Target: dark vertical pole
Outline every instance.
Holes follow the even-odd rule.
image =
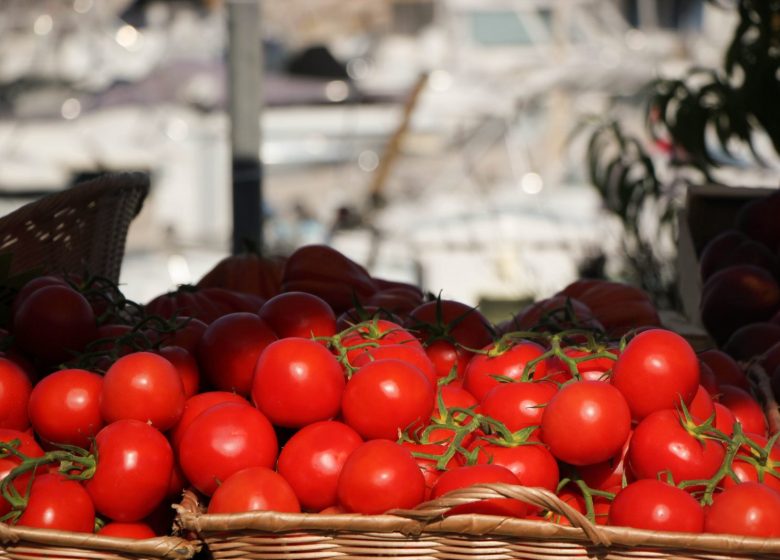
[[[245,249],[245,241],[249,241],[259,249],[263,248],[262,223],[262,163],[260,157],[261,138],[260,133],[262,69],[259,0],[228,0],[229,52],[229,111],[231,136],[233,230],[232,251],[235,255]]]

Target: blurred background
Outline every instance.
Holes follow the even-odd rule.
[[[483,307],[549,296],[580,276],[623,277],[626,269],[625,226],[594,184],[587,157],[594,127],[614,118],[627,133],[640,134],[645,126],[649,82],[660,77],[675,78],[692,68],[719,66],[737,23],[736,11],[695,0],[257,0],[258,43],[243,46],[260,53],[259,87],[250,94],[257,99],[262,175],[263,251],[284,254],[306,243],[329,243],[379,276],[416,283],[429,291]],[[0,210],[4,214],[37,197],[103,171],[140,170],[152,175],[152,191],[130,232],[121,281],[128,297],[144,301],[179,284],[194,282],[230,251],[232,236],[229,67],[230,12],[242,3],[211,0],[3,0],[0,10]],[[673,233],[658,232],[652,249],[664,263],[673,260],[677,244]],[[670,147],[657,140],[645,148],[662,176]],[[745,168],[751,185],[775,182],[778,175]],[[652,236],[661,217],[650,215]]]

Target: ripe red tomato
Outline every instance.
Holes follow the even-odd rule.
[[[336,317],[331,307],[322,299],[315,295],[303,292],[287,292],[276,295],[264,303],[258,312],[259,317],[269,325],[279,338],[296,337],[304,338],[333,336],[337,332],[336,325]]]
[[[171,429],[169,433],[169,437],[174,450],[178,451],[181,439],[184,433],[194,419],[207,409],[222,403],[232,403],[243,404],[247,406],[252,406],[245,398],[232,392],[220,391],[215,391],[197,394],[186,400],[181,418]]]
[[[426,424],[434,408],[434,389],[423,373],[417,368],[399,360],[379,360],[366,365],[356,372],[348,382],[343,394],[342,411],[345,423],[352,427],[365,439],[396,439],[400,431],[408,429],[414,431]]]
[[[77,481],[68,479],[57,473],[47,473],[36,476],[31,484],[27,506],[16,522],[17,525],[45,529],[90,533],[94,532],[95,516],[95,509],[89,495],[83,486]]]
[[[689,411],[694,418],[701,422],[704,422],[715,414],[714,403],[710,395],[704,386],[700,385],[693,400],[690,402]]]
[[[212,496],[207,510],[209,514],[257,511],[271,511],[293,513],[300,512],[300,506],[292,487],[281,475],[266,467],[249,467],[231,475],[221,483]]]
[[[466,368],[464,376],[464,388],[475,396],[478,400],[482,401],[490,390],[501,383],[493,376],[501,376],[520,381],[525,368],[528,363],[542,356],[545,351],[540,345],[530,341],[524,341],[513,344],[504,351],[498,351],[495,344],[485,347],[485,354],[478,354],[473,357]],[[533,379],[538,380],[543,379],[547,373],[547,365],[546,360],[540,360],[536,365],[532,373]]]
[[[23,431],[29,427],[30,423],[28,412],[28,405],[32,389],[31,381],[25,372],[14,362],[5,358],[0,358],[0,428],[5,428]]]
[[[582,381],[570,383],[561,388],[552,398],[547,405],[542,418],[541,437],[556,458],[574,465],[589,465],[608,460],[619,452],[629,436],[631,427],[631,415],[625,399],[619,391],[607,382],[597,381]]]
[[[719,387],[718,401],[729,409],[735,417],[742,425],[744,431],[750,433],[755,434],[766,435],[768,430],[766,418],[761,407],[755,399],[745,390],[735,386],[724,384]]]
[[[97,466],[93,477],[85,482],[85,486],[98,512],[114,521],[133,522],[141,520],[152,512],[166,496],[174,459],[171,447],[164,435],[147,423],[131,419],[115,421],[106,426],[96,435],[94,452],[97,458]]]
[[[343,370],[337,359],[324,346],[313,340],[304,338],[285,338],[272,343],[263,350],[255,366],[251,392],[252,400],[271,422],[277,426],[297,428],[319,421],[331,419],[338,414],[346,382]]]
[[[438,378],[448,377],[450,373],[455,367],[457,382],[461,383],[467,366],[473,354],[465,350],[464,348],[446,340],[435,340],[425,344],[425,352],[433,365]]]
[[[17,439],[19,443],[17,450],[28,457],[39,457],[43,456],[44,452],[32,436],[27,433],[12,429],[0,428],[0,441],[6,443],[10,443]],[[10,454],[8,456],[0,458],[0,481],[6,477],[12,469],[18,467],[21,462],[20,459]],[[13,485],[21,496],[25,494],[30,481],[31,473],[26,473],[14,478]],[[11,505],[0,494],[0,517],[6,514],[11,510]]]
[[[749,482],[761,482],[780,493],[780,482],[778,466],[780,466],[780,446],[774,444],[769,450],[769,456],[763,460],[755,450],[747,445],[743,445],[732,462],[731,467],[739,482],[735,482],[731,476],[725,476],[721,484],[724,489],[740,483]],[[767,438],[761,435],[753,434],[745,434],[755,443],[766,449],[768,442]]]
[[[552,454],[543,446],[536,444],[520,445],[512,447],[492,444],[487,440],[480,440],[477,458],[477,464],[492,464],[502,466],[510,470],[517,478],[519,484],[529,487],[542,487],[554,492],[557,487],[560,478],[558,464]]]
[[[617,493],[609,512],[609,524],[619,526],[658,531],[701,533],[704,526],[704,512],[698,501],[685,491],[658,480],[647,479],[633,482]]]
[[[141,522],[119,523],[121,522],[110,522],[103,526],[97,533],[98,535],[122,538],[141,539],[153,538],[157,535],[148,524]]]
[[[159,348],[158,353],[172,364],[181,377],[185,398],[189,398],[198,393],[200,382],[200,374],[197,362],[190,352],[181,347],[172,345]]]
[[[481,405],[481,413],[503,423],[510,431],[514,432],[530,426],[540,426],[547,405],[559,389],[555,384],[547,382],[521,382],[517,383],[501,383],[489,391],[485,396]]]
[[[520,484],[516,476],[508,469],[500,465],[480,464],[482,465],[465,466],[454,468],[442,474],[435,483],[432,492],[432,498],[436,499],[456,489],[464,488],[483,483],[493,483]],[[493,498],[465,504],[453,507],[446,514],[447,516],[472,513],[477,514],[506,516],[523,518],[529,513],[529,506],[518,500],[507,498]]]
[[[614,367],[616,360],[608,357],[591,357],[577,362],[576,367],[578,373],[584,378],[588,377],[591,380],[605,380]],[[548,374],[551,378],[560,383],[564,382],[572,378],[571,371],[567,363],[556,355],[547,360],[548,368]],[[563,353],[570,358],[583,358],[592,354],[592,351],[577,347],[568,347],[563,349]],[[617,359],[619,352],[615,349],[608,349]]]
[[[621,487],[624,475],[630,481],[632,480],[625,468],[627,455],[631,439],[631,434],[619,453],[607,460],[596,464],[578,467],[577,471],[581,478],[590,488],[600,490],[607,490],[614,487]]]
[[[431,443],[423,444],[405,441],[400,445],[411,451],[424,477],[426,488],[424,500],[430,499],[433,486],[438,478],[447,470],[459,466],[458,455],[454,455],[446,464],[443,469],[438,469],[438,460],[426,457],[421,457],[416,454],[422,454],[440,457],[446,453],[448,449],[447,445],[439,443]]]
[[[428,379],[432,386],[436,387],[438,381],[438,377],[433,365],[425,352],[416,345],[402,344],[396,344],[392,345],[387,345],[366,347],[351,360],[350,364],[357,369],[372,362],[384,359],[395,359],[403,361],[418,368]]]
[[[422,345],[413,334],[396,323],[382,319],[373,319],[353,326],[340,334],[339,345],[346,350],[347,361],[351,363],[356,357],[365,352],[366,347],[372,346],[403,345],[423,350]]]
[[[28,410],[33,429],[42,440],[53,443],[73,445],[88,449],[91,440],[104,425],[100,409],[100,398],[103,385],[103,377],[85,370],[77,369],[69,369],[56,372],[44,377],[33,389],[30,397]]]
[[[687,407],[693,399],[699,386],[699,367],[696,355],[688,342],[675,332],[659,329],[651,329],[641,333],[630,341],[615,364],[612,376],[612,382],[624,395],[635,420],[640,420],[654,411],[675,408],[682,400]]]
[[[714,497],[713,504],[706,510],[704,525],[705,532],[772,538],[780,537],[780,494],[767,486],[754,482],[744,482],[725,490]]]
[[[254,313],[232,313],[223,316],[212,322],[204,333],[197,350],[197,359],[206,381],[215,389],[225,391],[234,391],[247,397],[251,391],[255,365],[260,355],[265,348],[278,338],[266,323]]]
[[[732,436],[734,432],[734,425],[736,419],[733,413],[721,403],[714,402],[714,408],[716,416],[714,427],[727,435]]]
[[[275,463],[278,451],[277,437],[269,421],[258,409],[242,404],[224,403],[209,408],[196,417],[184,431],[179,444],[179,463],[186,477],[193,486],[201,492],[209,496],[213,494],[220,481],[224,481],[232,474],[245,468],[257,466],[272,468]]]
[[[338,481],[337,492],[339,502],[347,511],[369,515],[380,514],[394,508],[413,508],[421,502],[425,495],[425,481],[422,473],[410,451],[400,445],[388,440],[377,439],[363,443],[351,453],[344,464]]]
[[[344,464],[351,453],[363,443],[358,433],[343,423],[332,421],[324,421],[308,425],[292,436],[284,446],[279,456],[277,470],[291,485],[303,509],[311,511],[318,511],[337,504],[337,492],[338,480]]]
[[[148,352],[136,352],[119,358],[105,374],[100,400],[100,408],[104,419],[108,422],[124,419],[134,419],[150,423],[162,431],[171,428],[181,417],[185,401],[184,389],[181,377],[173,365],[162,356]]]

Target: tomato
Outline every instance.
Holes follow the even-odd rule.
[[[622,394],[614,387],[607,382],[595,381],[580,381],[565,385],[554,395],[545,408],[541,426],[541,437],[556,458],[574,465],[589,465],[608,460],[619,452],[629,436],[631,425],[631,417],[628,405]]]
[[[277,470],[290,484],[299,500],[302,508],[311,511],[318,511],[337,504],[337,489],[339,477],[344,464],[351,453],[363,443],[358,433],[343,423],[332,421],[324,421],[311,424],[303,428],[291,437],[282,449],[278,459]]]
[[[411,329],[419,333],[420,338],[427,343],[437,339],[442,339],[454,342],[468,350],[476,350],[484,347],[491,342],[493,333],[489,321],[475,308],[454,300],[439,299],[421,304],[410,312],[406,325]]]
[[[98,461],[94,476],[85,482],[85,486],[98,512],[114,521],[129,522],[139,521],[152,512],[166,496],[174,460],[172,450],[168,441],[158,430],[144,422],[130,419],[113,422],[102,429],[95,438],[94,451]]]
[[[750,387],[747,378],[737,362],[730,356],[724,352],[714,349],[704,351],[699,354],[699,359],[709,366],[716,379],[718,384],[727,384],[737,386],[746,390]]]
[[[753,448],[747,445],[743,445],[732,462],[731,467],[739,482],[735,482],[731,476],[724,477],[721,486],[727,488],[747,481],[762,482],[780,493],[780,446],[774,444],[769,450],[768,456],[763,459]],[[753,434],[746,434],[753,442],[766,449],[768,442],[767,438],[761,435]]]
[[[347,383],[343,396],[342,411],[345,423],[354,429],[365,439],[396,439],[400,431],[408,429],[414,431],[423,426],[430,417],[434,407],[434,389],[423,373],[417,368],[399,360],[379,360],[366,365],[356,372]]]
[[[392,345],[387,345],[368,347],[363,349],[352,358],[350,363],[354,368],[359,368],[373,361],[384,359],[395,359],[403,361],[418,368],[428,379],[432,386],[436,387],[438,381],[438,377],[433,365],[425,352],[419,347],[415,345],[403,344],[394,344]]]
[[[648,479],[633,482],[617,493],[609,512],[609,524],[619,526],[658,531],[701,533],[704,526],[704,512],[698,501],[685,491],[661,481]]]
[[[177,423],[171,428],[169,436],[174,449],[178,452],[181,439],[186,429],[196,417],[206,410],[216,405],[229,402],[251,406],[249,402],[243,397],[234,393],[221,391],[201,393],[193,396],[186,400],[182,415]]]
[[[559,390],[555,384],[547,382],[521,382],[517,383],[500,383],[486,394],[481,405],[481,413],[503,423],[510,431],[514,432],[532,426],[540,426],[547,404]]]
[[[688,342],[675,332],[659,329],[651,329],[641,333],[630,341],[615,364],[611,381],[624,395],[635,420],[640,420],[654,411],[677,407],[682,400],[688,407],[696,394],[699,384],[699,370],[697,356]]]
[[[337,486],[338,501],[347,511],[369,515],[382,513],[395,508],[413,508],[421,502],[425,495],[425,481],[422,473],[410,451],[400,445],[388,440],[377,439],[363,443],[350,454],[343,466]]]
[[[479,465],[457,467],[446,472],[439,477],[432,490],[432,498],[435,499],[445,495],[453,490],[470,487],[476,484],[489,483],[519,484],[517,478],[509,469],[498,465],[483,464]],[[469,513],[515,517],[524,517],[528,514],[529,506],[521,501],[509,498],[492,498],[456,506],[450,509],[445,515],[449,516]]]
[[[100,408],[104,419],[108,422],[124,419],[134,419],[150,423],[160,430],[166,430],[172,427],[180,418],[183,412],[185,397],[183,383],[180,375],[172,364],[162,356],[148,352],[136,352],[119,358],[105,374],[100,400]]]
[[[762,408],[754,398],[746,391],[738,387],[724,384],[719,387],[720,393],[718,397],[718,401],[729,409],[735,417],[742,425],[744,431],[750,433],[763,435],[767,435],[767,422]]]
[[[478,400],[482,401],[490,390],[501,383],[494,376],[501,376],[520,381],[526,366],[530,362],[538,359],[545,353],[544,348],[534,342],[522,341],[505,346],[494,344],[488,346],[483,349],[485,353],[475,355],[468,364],[464,376],[464,388],[475,396]],[[537,362],[531,374],[535,380],[543,379],[547,373],[547,364],[545,359]]]
[[[100,407],[100,398],[103,385],[103,377],[85,370],[77,369],[57,371],[45,377],[34,387],[30,396],[28,409],[31,423],[35,431],[42,440],[52,443],[73,445],[88,449],[91,440],[104,425]]]
[[[171,363],[180,375],[182,382],[185,398],[189,398],[198,393],[200,382],[200,374],[197,362],[190,352],[181,347],[171,345],[162,347],[158,350],[158,354],[163,357]]]
[[[24,511],[16,522],[17,525],[44,529],[90,533],[94,532],[95,516],[95,509],[89,495],[83,486],[77,481],[68,479],[62,475],[54,473],[36,475],[30,487],[28,502]]]
[[[65,280],[58,276],[48,275],[46,276],[40,276],[29,281],[19,290],[14,298],[11,309],[12,317],[16,315],[18,309],[25,300],[33,293],[41,288],[55,285],[59,286],[70,287]]]
[[[0,358],[0,428],[6,428],[23,431],[30,425],[28,410],[28,404],[32,390],[32,385],[29,378],[19,365],[6,358]]]
[[[563,353],[567,356],[574,359],[581,359],[576,364],[577,372],[584,378],[588,376],[590,380],[603,380],[607,378],[614,367],[616,360],[608,357],[589,357],[592,353],[591,351],[576,347],[568,347],[563,349]],[[571,370],[564,360],[557,356],[553,356],[547,360],[548,370],[548,376],[557,382],[564,382],[572,378]],[[620,353],[616,350],[609,349],[616,359]]]
[[[558,465],[554,457],[545,447],[535,444],[521,445],[510,447],[501,445],[491,444],[489,440],[481,440],[479,446],[479,452],[477,456],[477,464],[492,464],[502,466],[510,470],[517,478],[521,485],[531,487],[542,487],[554,492],[559,482],[559,470]]]
[[[712,397],[718,393],[718,382],[712,369],[708,364],[701,359],[699,359],[700,383]]]
[[[655,479],[660,472],[670,471],[674,481],[695,480],[703,480],[711,478],[717,471],[721,464],[725,455],[725,450],[720,442],[704,437],[698,438],[682,424],[679,413],[674,410],[661,410],[651,414],[639,423],[634,431],[629,448],[628,457],[629,467],[634,476],[639,479]]]
[[[209,408],[196,417],[184,431],[178,448],[180,465],[186,477],[193,486],[201,492],[209,496],[213,494],[220,481],[226,480],[228,476],[245,468],[257,466],[272,468],[275,463],[278,451],[277,437],[270,423],[262,413],[253,407],[242,404],[224,403]]]
[[[141,522],[119,523],[121,522],[110,522],[103,526],[97,533],[99,535],[112,537],[136,539],[144,539],[153,538],[157,535],[148,524]]]
[[[204,333],[197,350],[197,359],[205,378],[214,389],[225,391],[234,391],[247,397],[251,392],[254,369],[260,355],[265,348],[278,338],[266,323],[256,315],[251,313],[232,313],[215,320]]]
[[[32,436],[24,432],[12,429],[0,428],[0,441],[6,443],[10,443],[17,440],[19,445],[15,448],[21,453],[28,457],[39,457],[43,456],[44,452]],[[0,458],[0,481],[6,477],[12,469],[16,468],[21,463],[20,459],[9,454],[7,456]],[[26,473],[15,478],[13,484],[20,495],[24,495],[31,478],[31,473]],[[4,515],[10,511],[11,505],[0,495],[0,516]]]
[[[284,427],[301,427],[314,422],[331,419],[338,414],[346,382],[343,370],[335,357],[322,345],[310,339],[300,338],[285,338],[272,343],[263,350],[255,366],[251,392],[252,400],[273,424]]]
[[[733,413],[721,403],[714,402],[714,409],[716,414],[714,427],[730,437],[734,432],[734,425],[737,420]]]
[[[445,340],[436,340],[428,342],[425,346],[425,351],[427,355],[434,367],[437,377],[441,378],[448,377],[454,367],[457,381],[461,383],[467,366],[473,354],[461,347]]]
[[[424,500],[430,499],[433,486],[438,478],[447,470],[459,466],[458,460],[459,456],[456,454],[447,462],[443,469],[438,469],[438,460],[427,457],[417,456],[422,454],[440,457],[444,455],[448,450],[448,446],[440,443],[428,443],[424,444],[405,441],[400,444],[410,451],[411,451],[424,477],[426,489]]]
[[[780,537],[780,494],[767,486],[754,482],[744,482],[725,490],[714,497],[713,503],[705,513],[704,530],[709,533],[718,533],[770,538]]]
[[[264,303],[258,312],[259,317],[265,321],[279,338],[296,337],[306,338],[317,337],[329,337],[336,334],[336,317],[331,307],[323,300],[315,295],[302,292],[289,292],[276,295]]]
[[[621,487],[624,476],[630,480],[629,473],[625,469],[627,455],[631,439],[631,434],[619,453],[605,461],[591,465],[581,466],[576,469],[582,479],[590,488],[600,490],[606,490],[613,487]]]
[[[700,385],[693,400],[690,402],[689,411],[694,418],[701,422],[704,422],[715,414],[714,403],[711,396],[704,387]]]
[[[67,286],[59,285],[51,285],[37,289],[22,302],[13,318],[13,331],[16,344],[26,353],[34,357],[44,365],[51,366],[71,359],[83,350],[97,335],[96,319],[89,303],[81,294]]]
[[[207,511],[209,514],[257,511],[271,511],[293,513],[300,512],[300,506],[292,487],[281,475],[266,467],[249,467],[230,475],[216,490],[210,500]]]
[[[338,343],[346,352],[347,361],[351,363],[358,356],[364,353],[366,348],[373,346],[392,346],[401,345],[423,350],[422,345],[412,333],[395,323],[381,319],[374,319],[359,324],[340,333]]]
[[[199,319],[188,317],[178,317],[177,324],[182,325],[174,332],[163,335],[160,341],[161,347],[170,346],[178,346],[186,350],[195,357],[197,348],[203,335],[208,327],[208,325]]]

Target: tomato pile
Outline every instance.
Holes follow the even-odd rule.
[[[0,513],[5,523],[139,538],[169,532],[172,509],[186,487],[199,492],[211,513],[257,511],[377,514],[410,507],[477,483],[501,483],[546,488],[597,523],[658,530],[780,536],[780,450],[739,364],[725,352],[712,349],[697,355],[684,338],[659,326],[658,314],[642,291],[611,282],[577,281],[555,297],[533,304],[502,325],[493,325],[477,310],[457,301],[423,296],[415,287],[372,278],[363,268],[326,246],[301,248],[283,262],[251,259],[252,281],[242,280],[241,291],[216,285],[182,288],[141,306],[125,299],[117,287],[101,279],[47,276],[30,281],[16,296],[0,359]],[[515,499],[496,498],[455,506],[447,514],[482,513],[566,524],[566,518]],[[227,285],[241,277],[239,261],[218,264],[235,268],[223,277]],[[219,274],[210,274],[208,283],[219,283]]]

